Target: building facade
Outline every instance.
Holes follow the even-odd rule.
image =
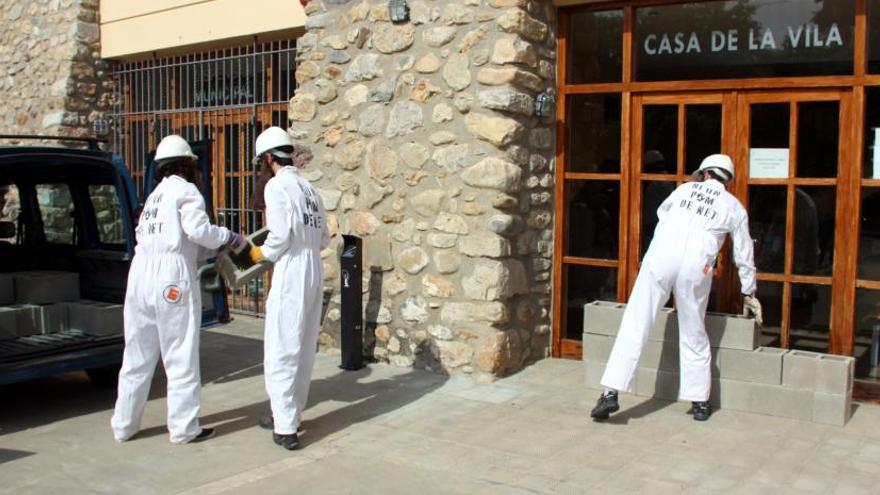
[[[207,146],[214,162],[214,201],[219,220],[247,232],[259,227],[262,216],[247,204],[255,177],[249,161],[255,135],[268,125],[283,125],[312,158],[300,171],[322,191],[335,244],[324,253],[329,302],[320,341],[331,348],[339,343],[338,234],[355,234],[365,239],[364,305],[372,357],[394,363],[490,379],[547,356],[580,357],[583,304],[595,299],[626,300],[656,222],[656,205],[710,153],[723,152],[733,156],[737,170],[733,191],[750,210],[767,344],[856,355],[861,378],[873,377],[880,355],[880,273],[876,268],[880,156],[874,142],[880,138],[880,0],[615,1],[541,0],[333,0],[248,2],[247,13],[241,2],[169,0],[145,7],[131,2],[105,0],[100,7],[101,52],[113,69],[93,72],[95,78],[109,76],[113,108],[98,109],[110,124],[114,146],[138,174],[161,136],[174,131]],[[736,313],[742,308],[734,268],[725,250],[719,262],[710,310]],[[259,313],[266,286],[258,283],[233,296],[237,310]],[[49,107],[31,112],[51,123]],[[88,2],[69,4],[87,10]],[[215,21],[188,24],[194,18]]]

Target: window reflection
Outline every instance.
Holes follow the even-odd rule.
[[[571,16],[569,50],[568,84],[588,83],[617,82],[622,81],[622,54],[623,10],[612,10],[610,11],[586,12],[575,13]]]
[[[620,173],[621,137],[621,94],[599,94],[597,95],[578,95],[570,96],[568,102],[568,145],[567,171],[578,172]]]
[[[880,188],[863,188],[861,199],[861,209],[858,269],[859,278],[873,280],[880,280]]]
[[[839,101],[824,101],[822,102],[804,102],[798,103],[798,132],[797,177],[833,178],[837,176],[838,165],[839,123]]]
[[[856,359],[856,377],[867,377],[880,378],[880,370],[877,365],[880,361],[880,291],[865,289],[858,289],[856,295],[856,310],[854,346],[854,355]]]
[[[833,264],[836,203],[836,189],[832,186],[801,186],[795,188],[796,216],[793,249],[793,273],[803,275],[831,276]]]
[[[831,287],[824,285],[802,284],[791,284],[791,312],[790,317],[791,323],[790,340],[792,348],[803,349],[821,352],[828,352],[828,337],[830,325]]]
[[[584,320],[584,305],[596,300],[617,301],[617,268],[612,268],[576,265],[565,265],[566,318],[565,338],[577,340],[582,340]]]
[[[784,269],[786,221],[786,200],[787,192],[785,186],[749,186],[749,219],[751,235],[755,243],[755,264],[759,272],[783,273]]]
[[[643,148],[645,152],[643,159],[643,173],[662,174],[677,174],[678,132],[678,105],[644,105]]]
[[[767,346],[780,346],[781,342],[780,337],[780,329],[782,325],[782,311],[783,283],[760,281],[757,284],[756,296],[760,301],[762,305],[763,317],[763,325],[761,329],[761,344]]]
[[[722,129],[722,106],[717,104],[710,105],[688,105],[685,110],[686,116],[686,132],[685,141],[686,145],[685,156],[685,173],[690,174],[696,171],[703,159],[709,155],[721,152]]]
[[[567,238],[565,253],[570,256],[605,259],[618,259],[620,184],[616,181],[568,181],[566,185],[566,201],[567,205],[566,218],[568,224],[566,228]]]

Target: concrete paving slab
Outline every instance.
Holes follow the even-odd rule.
[[[0,388],[0,395],[15,408],[0,408],[0,493],[165,494],[205,495],[262,493],[505,494],[654,493],[714,494],[719,493],[796,493],[876,493],[880,448],[880,406],[860,405],[845,428],[727,410],[720,410],[706,423],[696,423],[685,412],[689,404],[621,395],[621,411],[605,422],[593,422],[587,417],[596,393],[585,390],[583,362],[546,359],[510,377],[486,385],[410,369],[375,364],[353,373],[338,370],[339,354],[318,355],[310,404],[304,415],[303,450],[291,453],[274,445],[256,421],[268,411],[262,376],[262,321],[239,317],[231,324],[207,330],[202,336],[203,424],[217,428],[218,436],[200,444],[177,446],[169,444],[165,425],[164,382],[159,371],[144,416],[142,433],[123,445],[113,441],[108,427],[116,392],[93,387],[80,372]]]

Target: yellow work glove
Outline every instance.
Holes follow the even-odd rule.
[[[249,252],[249,256],[253,263],[258,263],[264,260],[265,258],[260,247],[258,246],[253,246]]]

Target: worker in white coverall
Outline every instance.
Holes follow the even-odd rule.
[[[752,241],[749,231],[747,212],[739,201],[724,188],[734,177],[733,163],[727,155],[715,154],[704,159],[692,180],[676,188],[657,209],[658,223],[623,316],[620,328],[601,381],[604,390],[591,414],[594,419],[603,420],[619,409],[617,391],[632,392],[633,380],[643,346],[659,312],[672,293],[675,299],[679,325],[680,375],[679,399],[692,401],[691,411],[695,420],[705,421],[712,413],[709,397],[711,384],[710,347],[704,321],[717,255],[729,233],[733,240],[733,257],[738,270],[745,307],[761,324],[761,305],[755,297],[756,283]]]
[[[200,407],[199,333],[202,311],[199,281],[196,275],[199,248],[216,249],[226,244],[238,246],[245,241],[243,237],[228,230],[211,224],[205,210],[205,202],[196,185],[199,181],[194,154],[186,141],[178,135],[169,135],[162,140],[156,150],[157,185],[146,201],[136,228],[136,251],[130,267],[124,309],[125,350],[118,382],[118,396],[111,422],[114,437],[121,442],[129,439],[139,431],[142,415],[158,360],[161,356],[167,377],[167,423],[171,442],[178,444],[205,439],[213,435],[213,429],[200,427],[198,418]]]
[[[255,147],[255,162],[274,175],[265,185],[264,196],[266,220],[269,233],[264,245],[252,249],[251,258],[255,263],[267,258],[275,264],[266,309],[264,348],[264,368],[266,388],[271,402],[272,416],[259,421],[262,427],[273,430],[273,442],[291,451],[299,447],[298,431],[301,414],[306,405],[317,346],[321,312],[324,276],[320,252],[329,244],[329,234],[322,198],[308,181],[299,176],[292,162],[293,142],[286,131],[278,127],[270,127],[258,136]]]

